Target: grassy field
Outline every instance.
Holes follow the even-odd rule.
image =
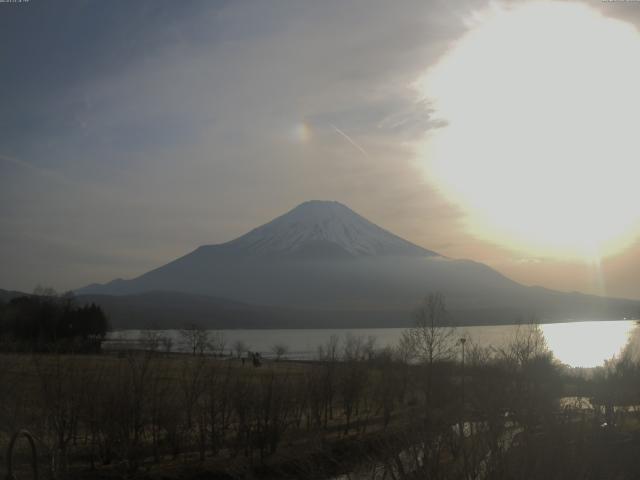
[[[40,472],[47,479],[53,469],[56,478],[222,478],[245,479],[308,478],[329,479],[345,473],[354,478],[421,478],[462,479],[493,478],[636,478],[634,447],[640,447],[640,370],[634,362],[626,361],[579,376],[554,363],[547,351],[526,350],[522,343],[498,355],[477,349],[469,349],[466,365],[447,361],[427,362],[407,361],[397,350],[373,353],[357,348],[322,357],[316,362],[264,361],[258,366],[235,359],[198,355],[134,352],[93,355],[0,354],[0,452],[3,470],[12,433],[24,428],[36,437]],[[14,456],[17,471],[26,477],[30,466],[26,441],[19,441]]]
[[[380,430],[383,406],[373,401],[375,396],[364,391],[380,372],[355,361],[349,378],[343,362],[265,362],[259,367],[233,359],[221,359],[203,356],[128,353],[101,355],[48,355],[6,354],[0,356],[2,381],[0,446],[3,456],[12,433],[25,428],[37,436],[44,469],[51,455],[56,457],[59,471],[74,471],[73,475],[112,474],[116,476],[138,473],[181,471],[195,461],[200,470],[205,464],[218,468],[244,471],[254,467],[266,474],[268,465],[295,463],[322,452],[328,442],[342,442],[355,436],[364,438],[366,431]]]

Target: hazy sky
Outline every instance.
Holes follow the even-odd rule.
[[[202,1],[128,0],[51,2],[33,0],[22,4],[0,3],[0,288],[31,290],[39,283],[63,290],[119,277],[130,278],[204,245],[227,241],[309,199],[339,200],[374,222],[415,243],[448,256],[469,258],[486,263],[518,281],[555,288],[640,298],[640,244],[636,242],[615,257],[602,260],[602,280],[588,263],[545,258],[476,238],[465,229],[465,214],[428,182],[414,146],[427,134],[446,126],[414,84],[471,27],[473,19],[489,5],[484,1],[308,1]],[[605,15],[640,24],[640,2],[603,3],[595,0],[588,5]]]

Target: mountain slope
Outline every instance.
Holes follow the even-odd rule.
[[[534,315],[544,320],[600,318],[619,318],[637,313],[640,309],[635,302],[556,292],[544,289],[522,286],[483,264],[464,260],[452,260],[413,244],[379,227],[337,202],[312,201],[306,203],[234,240],[223,244],[203,246],[176,260],[131,280],[117,280],[104,285],[92,285],[79,290],[78,294],[132,295],[155,291],[168,291],[225,298],[266,308],[303,309],[310,318],[310,311],[368,313],[390,326],[406,319],[425,294],[432,291],[443,292],[454,318],[465,323],[513,322],[514,317]]]
[[[149,328],[158,329],[181,328],[190,323],[218,329],[299,328],[339,328],[348,325],[352,328],[385,326],[394,320],[398,326],[408,326],[411,322],[411,315],[405,311],[363,311],[302,309],[253,305],[207,296],[174,292],[155,291],[138,294],[113,296],[114,295],[82,295],[77,297],[77,303],[82,304],[96,303],[104,309],[113,329],[138,329]]]

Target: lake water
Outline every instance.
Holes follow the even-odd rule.
[[[620,321],[594,321],[546,324],[540,325],[548,347],[559,361],[570,366],[588,368],[598,366],[620,353],[626,346],[636,349],[640,344],[640,331],[635,321],[622,320]],[[396,345],[405,329],[397,328],[374,328],[372,329],[298,329],[266,330],[217,330],[224,336],[227,354],[237,340],[242,340],[246,345],[248,350],[259,352],[266,357],[272,356],[272,347],[277,344],[287,345],[288,351],[286,355],[288,359],[312,359],[316,356],[318,346],[325,344],[335,334],[342,340],[348,335],[368,337],[373,336],[376,340],[375,347],[380,348]],[[519,327],[515,325],[503,325],[501,326],[483,326],[457,327],[455,337],[466,337],[472,342],[485,347],[502,348],[514,338]],[[140,330],[122,330],[110,332],[104,349],[135,348],[142,334]],[[172,351],[186,351],[179,330],[162,330],[160,334],[171,338],[173,343]]]

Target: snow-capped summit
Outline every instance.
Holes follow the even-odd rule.
[[[259,255],[335,255],[364,256],[397,255],[432,256],[437,254],[409,242],[372,223],[339,202],[313,200],[302,203],[287,213],[226,244],[227,247]]]

